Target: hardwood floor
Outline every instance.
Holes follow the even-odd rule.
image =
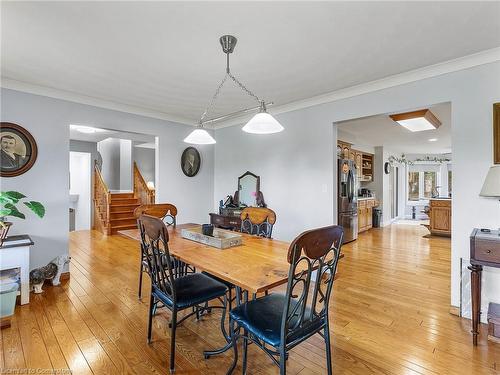
[[[449,315],[450,267],[450,240],[446,238],[422,238],[426,230],[420,226],[395,225],[381,229],[374,229],[360,235],[359,241],[343,246],[344,257],[340,262],[331,303],[331,317],[333,365],[335,374],[500,374],[500,344],[487,343],[484,325],[478,348],[471,347],[470,321]],[[17,306],[11,327],[1,331],[0,350],[0,369],[43,368],[69,369],[74,374],[168,374],[169,335],[168,326],[169,313],[161,309],[154,321],[153,344],[146,344],[148,286],[144,288],[143,301],[137,300],[137,285],[139,254],[137,242],[118,236],[106,237],[95,231],[81,231],[70,234],[71,278],[59,287],[45,286],[43,295],[31,295],[30,305]],[[222,345],[218,323],[219,315],[215,312],[199,321],[188,319],[177,331],[176,372],[180,374],[224,374],[232,358],[232,352],[205,360],[201,351]],[[288,362],[288,373],[304,375],[326,373],[323,341],[318,335],[293,349]],[[249,346],[249,374],[277,374],[278,370],[258,348]]]

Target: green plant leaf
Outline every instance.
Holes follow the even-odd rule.
[[[5,208],[18,211],[17,207],[14,204],[10,203],[6,203],[4,206]]]
[[[38,217],[43,218],[45,214],[45,208],[40,202],[34,201],[31,201],[27,202],[23,202],[26,206],[32,210]]]
[[[25,215],[19,211],[17,210],[12,210],[11,208],[11,211],[9,215],[8,216],[16,217],[21,219],[25,219]]]
[[[12,203],[16,203],[21,199],[27,197],[23,194],[15,191],[8,191],[3,193],[12,200]]]
[[[3,192],[0,192],[0,204],[10,203],[14,203],[14,201],[8,196]]]
[[[9,216],[11,214],[11,210],[9,209],[0,209],[0,217]]]

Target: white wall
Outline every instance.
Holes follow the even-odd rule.
[[[58,255],[68,253],[69,214],[68,209],[69,174],[69,123],[90,124],[107,128],[133,132],[140,128],[141,133],[158,136],[159,147],[157,153],[161,168],[158,168],[157,201],[174,203],[178,208],[178,222],[206,222],[213,207],[213,164],[214,146],[198,146],[202,159],[201,169],[197,176],[191,178],[185,177],[180,168],[180,158],[183,150],[187,145],[181,142],[193,128],[174,123],[50,98],[6,89],[1,89],[1,120],[19,124],[31,132],[38,145],[38,158],[32,169],[21,176],[1,179],[1,190],[18,190],[24,193],[31,199],[43,202],[48,210],[43,220],[28,214],[25,221],[14,219],[12,234],[29,233],[36,242],[30,257],[32,268],[45,264]]]
[[[217,146],[215,156],[216,163],[214,209],[217,209],[219,200],[237,191],[237,178],[247,170],[260,176],[261,190],[269,207],[277,212],[277,220],[273,234],[276,239],[291,240],[302,231],[311,228],[328,225],[336,221],[334,214],[334,205],[336,205],[336,183],[333,178],[333,170],[336,166],[336,132],[332,123],[322,121],[323,115],[313,110],[305,110],[279,115],[279,119],[286,127],[284,132],[266,136],[243,133],[240,126],[221,129],[216,131]]]
[[[335,204],[334,168],[331,158],[336,137],[332,133],[331,123],[379,114],[394,112],[451,101],[452,111],[453,179],[453,218],[451,285],[451,304],[458,307],[460,300],[460,257],[468,258],[469,246],[469,236],[473,227],[499,227],[500,207],[497,200],[481,198],[478,194],[492,160],[492,103],[500,101],[500,61],[476,67],[308,108],[282,114],[276,116],[286,129],[283,133],[271,136],[250,136],[242,133],[238,127],[220,129],[216,133],[217,145],[215,163],[215,186],[214,205],[227,194],[234,192],[237,176],[247,169],[262,176],[262,189],[271,208],[276,209],[278,216],[276,238],[290,239],[306,228],[335,222],[332,208]],[[485,307],[490,300],[500,301],[500,269],[487,269],[484,273],[483,302]],[[322,192],[321,184],[327,184],[327,193]]]
[[[91,153],[81,152],[70,152],[70,189],[69,193],[78,195],[78,200],[71,205],[75,210],[75,230],[90,230],[92,225],[91,208],[92,204],[91,199],[92,165],[91,159]]]
[[[92,169],[94,165],[94,161],[98,159],[99,155],[97,149],[97,142],[93,142],[76,140],[70,140],[70,151],[79,152],[86,152],[91,153],[91,157],[92,167]]]
[[[91,166],[93,171],[95,160],[97,160],[101,157],[97,150],[97,142],[93,142],[74,140],[70,140],[69,147],[70,151],[79,152],[86,152],[91,154]],[[92,201],[91,204],[91,228],[93,225],[94,209]],[[92,180],[90,185],[93,186],[93,172],[91,175]],[[91,194],[93,194],[92,189],[91,190]],[[93,197],[91,196],[92,200]]]
[[[102,166],[101,173],[105,183],[110,190],[120,190],[120,144],[121,139],[113,138],[108,138],[101,141],[97,142],[97,151],[101,154],[102,160]]]
[[[133,166],[132,161],[132,140],[120,139],[120,184],[119,189],[123,191],[130,190],[128,191],[133,191],[132,174],[132,170]]]
[[[137,165],[142,175],[146,182],[151,181],[155,182],[155,149],[140,147],[133,147],[133,158]]]

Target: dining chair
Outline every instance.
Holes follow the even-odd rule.
[[[264,237],[271,238],[272,234],[273,227],[276,221],[276,215],[274,211],[268,208],[260,207],[247,207],[243,209],[240,215],[241,221],[241,232]]]
[[[276,215],[274,211],[268,208],[254,207],[245,207],[240,215],[241,221],[241,226],[240,230],[241,232],[268,238],[271,238],[273,226],[276,221]],[[231,311],[232,303],[237,298],[232,296],[232,292],[235,286],[231,283],[215,276],[209,273],[205,272],[205,274],[225,284],[228,288],[228,298],[229,308]],[[266,290],[266,295],[269,293]]]
[[[177,209],[175,205],[168,203],[162,204],[147,204],[137,207],[134,211],[134,216],[136,220],[143,214],[145,214],[159,218],[168,226],[176,227],[176,223]],[[145,253],[141,250],[140,268],[139,275],[138,298],[142,298],[142,290],[143,274],[146,270],[147,263],[143,255]],[[178,260],[173,260],[175,267],[183,268],[185,272],[190,272],[195,270],[190,269],[188,265]]]
[[[168,203],[164,203],[160,204],[148,204],[142,205],[138,207],[134,210],[134,217],[137,218],[142,214],[145,214],[159,218],[163,220],[167,226],[171,226],[176,227],[176,223],[177,209],[175,205]]]
[[[151,288],[148,323],[147,341],[151,344],[153,311],[158,307],[166,307],[171,311],[170,336],[171,343],[170,354],[170,371],[174,373],[175,365],[175,340],[177,326],[190,316],[198,313],[199,309],[205,309],[209,301],[218,300],[223,304],[219,306],[210,306],[211,309],[222,308],[221,327],[222,332],[226,337],[225,324],[227,286],[201,273],[182,274],[173,265],[168,246],[169,238],[167,227],[161,219],[143,214],[138,219],[141,237],[142,247],[147,264],[147,268],[151,281]],[[177,321],[178,312],[192,307],[194,311],[184,316],[181,320]]]
[[[286,375],[286,361],[290,350],[318,332],[324,338],[326,348],[327,374],[332,374],[329,322],[329,303],[343,238],[343,228],[339,226],[330,226],[304,232],[295,239],[289,247],[287,259],[290,264],[286,294],[272,294],[246,302],[230,311],[230,331],[234,357],[233,362],[227,374],[231,374],[235,369],[238,359],[237,341],[241,338],[243,342],[243,352],[242,367],[245,374],[247,365],[247,347],[249,341],[259,347],[279,366],[281,375]]]

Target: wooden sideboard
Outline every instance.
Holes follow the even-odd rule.
[[[239,231],[241,227],[241,220],[239,216],[229,215],[223,215],[214,213],[210,213],[210,223],[219,228],[228,229]]]
[[[489,232],[484,232],[479,229],[474,229],[470,237],[470,256],[471,286],[472,312],[472,323],[473,345],[477,345],[477,337],[479,334],[479,328],[481,309],[481,277],[483,266],[500,268],[500,232],[496,230],[492,230]]]
[[[358,198],[358,233],[371,229],[373,225],[372,220],[373,208],[379,205],[375,198]]]
[[[451,236],[451,208],[452,204],[451,199],[429,199],[429,211],[428,215],[430,220],[428,227],[432,235]]]

